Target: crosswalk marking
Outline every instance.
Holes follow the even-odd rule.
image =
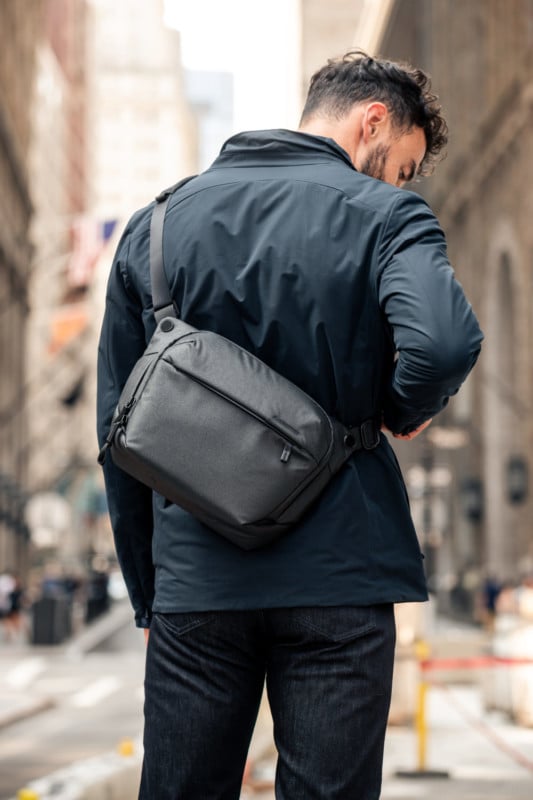
[[[40,673],[44,671],[46,667],[46,660],[41,657],[35,657],[26,659],[20,662],[5,675],[5,682],[11,689],[24,689],[28,687]]]
[[[85,688],[72,696],[71,703],[74,707],[81,708],[87,708],[95,705],[119,689],[122,684],[120,680],[115,676],[105,676],[90,684]]]

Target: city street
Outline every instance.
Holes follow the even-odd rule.
[[[266,4],[240,0],[0,0],[0,800],[136,800],[142,761],[145,636],[133,623],[157,609],[297,609],[290,617],[331,641],[331,665],[340,671],[344,644],[360,647],[356,669],[376,676],[388,667],[371,652],[378,635],[366,606],[395,602],[397,642],[380,800],[533,800],[533,158],[533,0],[273,0]],[[342,728],[348,711],[322,684],[314,708],[319,727],[309,741],[302,734],[303,703],[295,702],[288,762],[300,752],[306,767],[325,758],[334,777],[342,775],[336,742],[343,736],[353,763],[361,759],[360,737]],[[275,800],[277,751],[265,692],[244,768],[240,800]],[[171,358],[167,311],[198,334],[172,338]],[[328,607],[365,606],[361,629]],[[203,767],[215,745],[209,728],[199,779],[208,800],[214,800]],[[341,789],[342,800],[360,800],[371,791],[369,780],[362,791]],[[190,737],[170,744],[177,761],[191,749]],[[284,540],[248,554],[271,535]],[[308,638],[296,640],[296,653],[308,653]],[[348,685],[354,701],[368,690]],[[373,726],[355,719],[366,739]],[[305,674],[320,674],[308,658]],[[292,639],[277,641],[291,655]],[[315,786],[301,791],[314,800]]]
[[[143,636],[133,628],[127,606],[121,604],[72,643],[56,648],[1,644],[0,663],[2,713],[5,721],[10,705],[24,710],[24,703],[38,713],[0,728],[0,800],[7,800],[31,780],[47,775],[73,762],[115,751],[122,739],[138,740],[142,725]],[[447,777],[433,778],[429,775],[399,776],[403,772],[417,771],[417,738],[413,728],[405,725],[390,726],[387,735],[382,800],[486,800],[530,800],[533,795],[533,729],[515,726],[502,713],[483,711],[480,692],[476,685],[453,684],[449,685],[429,689],[427,708],[428,732],[426,769],[447,772]],[[242,800],[273,800],[275,757],[268,707],[263,703],[251,748],[252,758],[250,779],[243,791]]]
[[[0,728],[0,799],[5,800],[13,795],[30,780],[46,775],[72,762],[115,750],[122,739],[139,737],[142,727],[142,684],[144,665],[144,641],[142,633],[134,629],[128,607],[118,620],[125,619],[120,630],[101,642],[95,650],[85,653],[68,645],[57,647],[35,647],[0,644],[0,717],[11,706],[21,705],[24,699],[38,707],[39,701],[54,703],[52,707],[6,727]],[[107,619],[97,623],[105,637]]]

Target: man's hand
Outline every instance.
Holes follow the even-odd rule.
[[[150,630],[149,628],[144,628],[143,631],[144,629],[145,644],[148,645]]]
[[[393,437],[400,440],[409,441],[415,438],[428,427],[431,423],[433,419],[429,419],[421,425],[416,429],[408,434],[400,434],[392,433],[386,426],[382,425],[382,430],[391,433]]]

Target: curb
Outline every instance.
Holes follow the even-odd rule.
[[[108,612],[100,619],[98,619],[91,623],[72,639],[63,646],[63,652],[67,658],[75,659],[90,651],[96,647],[125,625],[130,619],[133,626],[133,613],[129,601],[123,600],[114,604]]]
[[[34,800],[116,800],[131,800],[137,793],[140,780],[142,747],[137,742],[132,755],[121,755],[115,751],[78,762],[50,774],[46,777],[29,782],[23,789],[19,790],[19,797],[24,795],[24,790]],[[13,797],[9,800],[17,800]]]
[[[41,699],[29,702],[25,706],[0,715],[0,730],[50,709],[56,706],[56,702],[51,698],[41,698]]]

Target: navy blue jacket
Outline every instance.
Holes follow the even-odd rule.
[[[187,184],[170,201],[164,231],[164,258],[172,294],[186,321],[196,327],[216,331],[251,351],[315,398],[330,413],[349,426],[370,417],[382,418],[393,432],[409,432],[440,411],[457,390],[477,359],[482,338],[478,324],[448,261],[444,236],[431,210],[420,196],[357,173],[344,150],[330,139],[280,130],[243,133],[229,140],[210,169]],[[404,482],[385,434],[375,452],[357,452],[334,479],[306,518],[284,539],[260,551],[243,552],[175,506],[166,503],[106,460],[105,479],[117,551],[140,627],[148,625],[153,610],[161,612],[326,605],[353,605],[426,599],[426,591],[421,552],[410,516]],[[154,331],[148,259],[151,205],[133,215],[121,239],[111,271],[99,351],[98,436],[102,444],[123,385]]]

